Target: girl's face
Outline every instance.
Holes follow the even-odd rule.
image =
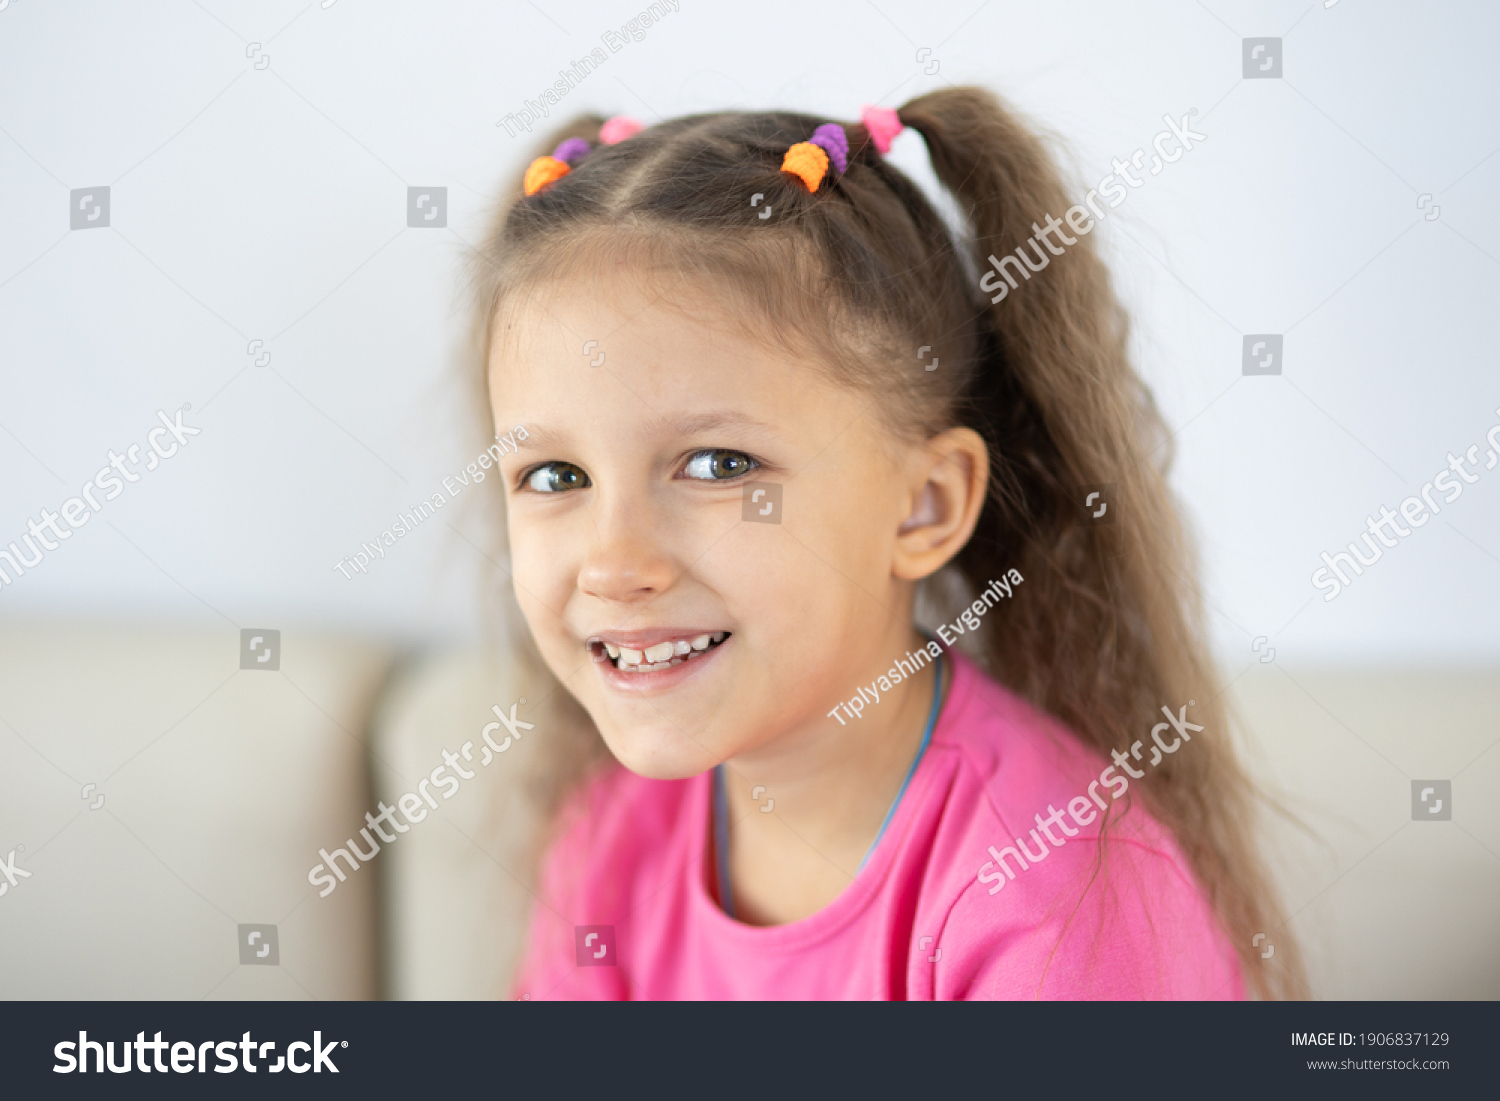
[[[589,712],[615,756],[636,774],[663,779],[689,776],[794,732],[836,727],[829,710],[911,645],[912,582],[892,574],[899,527],[912,510],[913,449],[890,439],[868,398],[833,386],[811,357],[790,359],[738,333],[706,293],[622,270],[605,282],[562,280],[538,289],[523,307],[502,313],[488,366],[496,424],[523,426],[528,437],[498,464],[506,487],[510,546],[518,601],[546,663]]]

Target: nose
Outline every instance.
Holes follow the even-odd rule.
[[[671,586],[679,572],[674,558],[667,550],[658,534],[659,526],[653,523],[646,509],[638,501],[631,503],[622,502],[601,509],[593,540],[579,569],[577,587],[583,594],[614,603],[631,604],[653,599]]]

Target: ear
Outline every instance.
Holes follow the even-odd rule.
[[[977,523],[985,498],[988,479],[988,449],[981,436],[971,429],[960,427],[937,434],[914,452],[910,468],[910,505],[908,516],[898,527],[893,564],[894,577],[915,581],[931,575],[952,559],[967,542]]]

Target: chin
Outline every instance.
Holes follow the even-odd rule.
[[[624,767],[644,778],[658,780],[677,780],[695,776],[707,770],[723,758],[711,748],[692,741],[677,728],[668,724],[654,724],[623,729],[614,722],[599,723],[596,717],[596,723],[609,750]]]

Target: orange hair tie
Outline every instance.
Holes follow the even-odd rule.
[[[799,177],[806,185],[810,192],[816,192],[829,167],[830,161],[827,153],[817,145],[807,142],[801,142],[791,145],[785,155],[780,171],[791,173]]]
[[[567,174],[571,170],[569,164],[550,156],[543,156],[535,159],[529,166],[525,173],[523,186],[525,195],[528,197]]]

